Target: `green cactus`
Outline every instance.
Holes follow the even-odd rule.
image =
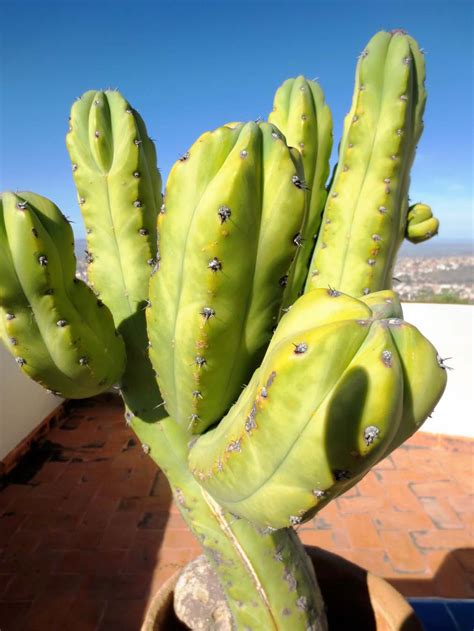
[[[95,292],[111,311],[117,328],[125,341],[127,356],[127,366],[120,385],[130,415],[139,415],[151,421],[161,400],[152,368],[148,358],[145,312],[150,272],[157,266],[157,238],[156,219],[161,203],[161,178],[156,166],[156,152],[140,116],[117,91],[87,91],[72,107],[66,141],[72,164],[73,177],[77,188],[78,200],[86,228],[87,243],[88,279]]]
[[[406,232],[405,236],[407,240],[413,243],[419,243],[429,239],[438,234],[439,222],[437,218],[433,216],[431,207],[422,203],[418,203],[410,206],[407,219]]]
[[[175,165],[168,180],[163,206],[155,150],[139,115],[118,92],[87,92],[72,108],[67,144],[87,233],[90,288],[76,278],[71,229],[54,203],[31,193],[3,194],[0,207],[0,337],[26,373],[46,387],[67,397],[86,397],[105,390],[118,380],[126,409],[125,418],[149,454],[168,477],[178,507],[217,572],[238,630],[325,631],[324,609],[314,572],[292,527],[299,524],[363,477],[369,468],[416,431],[440,397],[446,383],[446,367],[426,338],[403,320],[400,303],[390,288],[391,269],[401,237],[419,240],[435,229],[430,213],[418,206],[408,210],[408,181],[424,105],[424,64],[414,40],[399,32],[376,34],[359,63],[356,94],[341,146],[340,161],[326,207],[307,290],[324,283],[292,303],[301,287],[325,195],[331,121],[319,87],[301,78],[285,83],[277,94],[272,119],[286,135],[271,123],[231,123],[203,135]]]
[[[415,328],[404,321],[399,304],[387,291],[372,295],[373,306],[331,290],[318,289],[308,293],[297,301],[289,313],[282,318],[260,367],[235,405],[217,427],[200,438],[190,451],[189,460],[191,470],[202,486],[223,507],[262,527],[281,528],[298,524],[312,517],[316,511],[357,482],[372,466],[415,432],[437,403],[445,387],[446,372],[433,347]]]
[[[399,247],[404,237],[407,223],[409,176],[417,144],[423,128],[422,118],[426,101],[424,60],[416,42],[402,31],[379,32],[371,39],[359,59],[352,105],[344,124],[344,132],[339,151],[339,159],[330,190],[306,286],[307,289],[330,286],[355,296],[361,296],[384,288],[391,289],[392,270]]]
[[[165,206],[159,218],[159,270],[152,278],[150,286],[150,303],[147,314],[151,358],[168,412],[179,423],[198,434],[220,418],[237,398],[242,387],[258,364],[270,339],[282,301],[290,267],[298,249],[298,239],[304,219],[305,203],[300,158],[289,150],[281,134],[269,123],[233,123],[202,135],[171,171],[166,187]]]
[[[3,340],[18,364],[26,374],[58,395],[68,398],[89,397],[109,389],[121,376],[125,366],[125,353],[123,341],[117,334],[110,312],[95,296],[87,285],[75,277],[74,237],[68,222],[56,206],[43,197],[27,192],[2,194],[0,201],[0,267],[1,271],[0,294]]]
[[[289,527],[274,532],[260,529],[251,523],[223,510],[196,482],[187,467],[189,433],[171,419],[167,418],[156,424],[145,423],[139,419],[134,419],[134,429],[147,446],[150,455],[170,481],[176,503],[188,525],[200,542],[222,585],[237,629],[300,630],[325,631],[324,608],[313,568],[295,532]]]
[[[329,161],[333,144],[332,127],[332,117],[321,88],[315,81],[307,80],[301,75],[296,78],[286,80],[275,93],[273,109],[268,118],[269,122],[277,126],[284,135],[289,146],[294,147],[301,153],[305,176],[308,208],[307,218],[301,238],[301,248],[294,273],[289,301],[290,305],[303,289],[308,272],[308,267],[315,242],[327,196],[325,185],[329,174]]]

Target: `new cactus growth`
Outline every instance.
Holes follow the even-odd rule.
[[[430,206],[422,203],[418,203],[410,206],[407,219],[406,232],[405,238],[413,243],[419,243],[429,239],[438,233],[439,225],[438,219],[434,217]]]
[[[390,289],[391,270],[401,238],[419,242],[437,231],[438,225],[426,205],[407,206],[408,182],[424,106],[424,63],[415,41],[403,33],[378,33],[369,44],[358,65],[355,96],[341,145],[340,160],[326,205],[305,294],[295,301],[303,286],[314,235],[319,226],[331,139],[331,118],[319,87],[301,77],[287,81],[277,92],[271,123],[231,123],[203,135],[175,164],[168,179],[164,205],[154,146],[139,115],[117,91],[89,91],[72,106],[67,143],[87,233],[89,286],[75,278],[72,229],[53,202],[32,193],[3,193],[0,204],[0,336],[24,372],[63,397],[88,397],[118,384],[125,403],[127,424],[135,431],[144,449],[168,477],[177,504],[220,579],[237,630],[322,631],[328,628],[315,574],[293,529],[357,482],[374,465],[418,429],[439,399],[446,384],[446,366],[419,331],[404,321],[398,297]]]

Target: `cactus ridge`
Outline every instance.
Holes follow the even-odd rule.
[[[417,203],[409,207],[407,226],[406,227],[406,239],[413,243],[419,243],[427,240],[438,234],[439,221],[432,213],[431,207],[425,204]]]
[[[152,368],[148,358],[148,345],[144,309],[148,296],[149,275],[158,267],[156,220],[161,203],[161,178],[156,165],[156,151],[140,116],[118,91],[87,91],[72,107],[66,143],[70,155],[80,208],[85,223],[87,240],[88,279],[95,292],[111,310],[116,325],[125,340],[127,355],[127,366],[121,381],[121,388],[126,404],[132,412],[153,421],[161,400]]]
[[[331,111],[325,101],[324,94],[319,84],[300,75],[298,77],[286,80],[275,93],[273,110],[268,117],[269,122],[275,125],[284,135],[289,146],[297,149],[301,153],[307,192],[308,213],[302,236],[301,252],[298,258],[292,282],[291,295],[288,301],[290,305],[304,287],[310,259],[315,245],[315,238],[319,229],[327,194],[325,185],[329,175],[329,161],[333,143]]]
[[[381,292],[379,299],[382,305],[375,307],[375,294],[367,304],[334,291],[314,290],[298,300],[289,313],[283,317],[261,365],[246,390],[217,428],[200,437],[190,450],[189,461],[191,470],[201,485],[225,508],[259,525],[277,528],[298,524],[310,517],[329,501],[352,486],[378,461],[414,432],[432,411],[445,386],[446,372],[438,361],[435,349],[417,330],[400,318],[401,310],[392,292]]]
[[[111,314],[105,306],[99,306],[97,299],[87,285],[75,277],[75,263],[73,236],[69,223],[54,204],[45,198],[28,192],[17,193],[3,193],[1,202],[0,233],[2,264],[0,268],[0,301],[4,342],[24,372],[47,388],[64,397],[82,398],[92,396],[108,389],[120,378],[125,366],[124,342],[117,335]]]
[[[168,411],[179,423],[198,433],[220,418],[235,400],[263,354],[277,317],[291,265],[298,249],[296,238],[304,221],[305,193],[292,179],[301,175],[300,157],[289,150],[282,135],[269,123],[248,123],[221,127],[200,137],[187,153],[187,158],[175,163],[167,182],[164,211],[159,217],[160,268],[150,281],[150,305],[147,311],[148,332],[151,344],[149,352]]]
[[[357,296],[391,287],[391,274],[396,254],[404,236],[408,210],[409,174],[422,128],[422,118],[426,97],[424,86],[425,73],[423,57],[415,41],[403,34],[380,32],[371,39],[358,62],[352,107],[345,120],[337,167],[327,201],[306,287],[308,289],[330,285],[341,291]]]

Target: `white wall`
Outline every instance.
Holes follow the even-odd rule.
[[[61,403],[62,399],[48,393],[44,389],[22,373],[20,368],[0,341],[0,461],[9,453]]]
[[[453,305],[405,303],[402,305],[405,320],[414,325],[425,335],[437,349],[442,358],[451,358],[445,363],[453,369],[448,371],[448,383],[444,394],[432,416],[422,427],[422,431],[455,435],[474,437],[474,393],[474,367],[473,363],[474,349],[474,305]]]

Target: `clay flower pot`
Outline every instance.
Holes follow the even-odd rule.
[[[347,629],[362,629],[366,631],[423,631],[423,627],[417,619],[413,610],[404,597],[386,581],[337,555],[316,547],[307,547],[306,549],[314,565],[327,611],[329,631],[347,631]],[[141,631],[172,631],[186,628],[175,616],[173,606],[174,589],[180,573],[178,570],[170,579],[163,584],[154,597],[146,614]]]

